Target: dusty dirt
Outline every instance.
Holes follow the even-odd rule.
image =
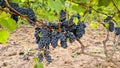
[[[88,47],[85,49],[85,53],[86,52],[93,55],[98,55],[103,57],[103,59],[102,59],[98,57],[93,57],[88,55],[82,54],[78,54],[74,52],[76,49],[80,47],[80,45],[77,41],[72,44],[68,43],[69,45],[67,49],[64,49],[58,46],[58,47],[54,49],[51,46],[51,55],[53,59],[53,62],[51,63],[46,62],[46,60],[44,60],[44,67],[46,68],[120,68],[120,50],[116,51],[114,58],[117,59],[116,64],[119,64],[115,67],[115,65],[114,64],[110,62],[106,62],[104,58],[105,58],[103,47],[102,41],[105,39],[106,34],[104,30],[105,30],[101,25],[100,28],[96,29],[88,29],[91,27],[87,26],[86,30],[86,34],[81,38],[82,43]],[[33,62],[32,58],[36,56],[37,54],[37,44],[35,43],[34,32],[34,27],[30,27],[30,26],[23,25],[23,26],[18,27],[14,33],[12,33],[9,39],[7,44],[0,44],[0,68],[33,68]],[[107,47],[110,49],[111,49],[113,45],[114,35],[113,33],[110,33],[110,39],[107,43]],[[26,56],[25,53],[26,55],[27,50],[28,50],[31,49],[32,51],[33,52]],[[81,50],[79,49],[77,52],[78,52]]]

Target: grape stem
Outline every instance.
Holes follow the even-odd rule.
[[[119,40],[120,36],[120,35],[117,36],[116,34],[114,37],[114,43],[112,52],[111,57],[112,55],[112,59],[114,55],[118,44],[119,44],[120,38]]]
[[[82,3],[76,2],[72,0],[72,2],[82,6],[85,8],[88,7],[88,6]],[[107,14],[99,11],[95,9],[91,6],[90,6],[95,12],[100,13],[104,15],[109,16]],[[112,20],[115,22],[117,21],[112,18],[118,13],[115,13],[111,19]]]
[[[80,39],[77,38],[76,40],[81,44],[81,53],[84,53],[85,46],[83,44]]]
[[[107,52],[107,48],[106,44],[109,39],[109,30],[107,30],[107,32],[105,40],[103,40],[104,53],[105,53],[107,59],[109,57]]]
[[[115,0],[112,0],[113,5],[115,6],[118,11],[119,13],[120,11],[117,6],[115,2],[113,1]]]
[[[88,6],[85,7],[87,7],[85,13],[84,11],[83,18],[85,16],[88,11],[88,10],[91,6],[91,4],[93,0],[90,0],[90,4],[89,2]]]

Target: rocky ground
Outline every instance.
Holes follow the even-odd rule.
[[[106,36],[105,29],[101,26],[97,29],[90,29],[89,24],[86,29],[86,33],[81,39],[82,43],[88,48],[85,49],[85,53],[86,52],[93,55],[98,55],[103,57],[103,59],[99,58],[100,57],[95,57],[84,54],[79,54],[75,52],[74,51],[79,48],[80,48],[80,44],[76,41],[72,44],[68,43],[69,45],[67,49],[64,49],[58,46],[58,47],[54,49],[51,46],[51,55],[53,59],[53,62],[51,63],[46,62],[46,60],[44,60],[44,67],[47,68],[120,68],[120,50],[116,51],[115,55],[114,56],[117,61],[115,63],[118,65],[116,66],[110,62],[106,62],[104,58],[105,58],[105,54],[104,53],[102,41],[104,40]],[[26,26],[28,25],[24,25],[19,27],[18,28],[14,33],[11,33],[11,35],[9,39],[7,44],[0,44],[0,68],[33,68],[33,56],[34,58],[37,54],[37,44],[35,43],[34,32],[34,27]],[[114,33],[110,33],[110,38],[107,44],[108,49],[111,49],[113,47]],[[79,52],[80,50],[81,49],[77,50]]]

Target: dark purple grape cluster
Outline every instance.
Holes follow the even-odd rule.
[[[115,27],[115,33],[116,35],[120,35],[120,27]]]
[[[48,50],[47,52],[42,53],[38,53],[38,57],[40,62],[42,62],[44,58],[45,56],[45,58],[48,62],[52,62],[52,60],[53,60],[49,54]]]
[[[66,12],[63,10],[61,10],[60,13],[60,21],[63,22],[66,18]]]
[[[61,47],[66,48],[68,47],[67,43],[69,39],[70,44],[71,43],[73,43],[76,39],[80,39],[83,35],[84,33],[85,35],[85,30],[86,26],[85,23],[80,21],[80,16],[79,14],[73,15],[72,15],[70,19],[66,20],[66,12],[62,10],[61,9],[60,16],[61,14],[60,20],[62,21],[58,24],[59,23],[50,23],[52,22],[45,23],[41,25],[41,28],[38,28],[38,26],[35,30],[35,35],[37,45],[38,43],[38,48],[41,50],[45,50],[47,45],[49,51],[49,47],[50,45],[54,48],[56,48],[58,45],[58,41],[60,41],[60,43]],[[49,62],[53,61],[51,60],[51,56],[49,54],[45,54],[46,52],[44,54],[44,56],[48,62]],[[77,20],[79,20],[77,26],[73,21],[75,17],[79,19]],[[42,58],[43,60],[43,58],[39,53],[38,57],[40,60],[40,62]],[[60,24],[61,31],[59,31],[59,26]]]
[[[109,31],[112,32],[114,31],[114,23],[110,21],[109,24]]]
[[[25,15],[31,20],[35,22],[35,18],[36,19],[34,11],[30,8],[25,8],[19,7],[17,3],[13,3],[9,2],[9,5],[17,11],[22,14]],[[7,7],[7,6],[4,0],[0,0],[0,6],[3,8]],[[18,20],[18,15],[16,15],[12,14],[11,17],[12,18],[17,22]],[[10,8],[8,9],[12,12],[14,11]],[[30,25],[34,25],[31,21],[30,24]]]
[[[5,0],[0,0],[0,5],[3,9],[4,8],[6,7]]]
[[[14,19],[17,23],[18,19],[18,16],[13,14],[11,14],[11,18]]]
[[[107,16],[104,20],[104,22],[108,22],[112,17],[111,16]]]
[[[107,16],[104,20],[104,22],[107,22],[104,24],[109,24],[109,26],[108,30],[111,32],[113,32],[115,28],[114,26],[114,22],[111,21],[111,16]]]

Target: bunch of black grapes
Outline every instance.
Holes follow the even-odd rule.
[[[45,23],[41,25],[41,28],[38,28],[38,26],[35,30],[35,35],[37,45],[38,43],[38,48],[41,50],[39,51],[43,50],[44,52],[44,53],[42,52],[43,53],[38,53],[38,57],[40,61],[43,61],[44,56],[45,58],[48,62],[52,62],[52,59],[50,55],[49,56],[49,51],[46,50],[50,50],[49,49],[50,44],[53,48],[56,48],[58,45],[58,41],[60,41],[60,43],[61,47],[66,48],[68,47],[67,42],[70,41],[68,42],[73,43],[76,39],[80,39],[83,35],[84,33],[85,35],[85,30],[86,26],[85,23],[80,21],[80,17],[79,13],[75,15],[72,15],[70,19],[67,20],[66,17],[66,12],[63,10],[61,10],[60,15],[60,22],[61,20],[60,25],[61,31],[59,31],[59,24],[57,23],[50,23],[52,22]],[[78,20],[79,20],[77,25],[73,22],[74,18],[78,18]],[[47,55],[46,53],[47,52]]]
[[[5,5],[5,1],[4,0],[0,0],[0,6],[3,8],[7,7]]]
[[[116,35],[120,35],[120,27],[115,27],[115,33]]]
[[[111,16],[107,16],[104,20],[104,22],[106,22],[110,21],[112,17]]]
[[[111,16],[107,16],[104,20],[105,24],[109,24],[109,26],[108,30],[111,32],[115,31],[114,30],[114,22],[111,21],[112,16],[111,18]]]
[[[109,24],[109,31],[112,32],[114,31],[114,23],[110,21]]]
[[[115,35],[120,35],[120,27],[115,27],[114,25],[114,21],[113,23],[110,19],[113,17],[109,16],[105,18],[104,21],[105,22],[109,24],[109,26],[108,30],[111,32],[113,32],[114,30]]]
[[[30,8],[25,8],[19,7],[17,3],[13,3],[9,2],[9,5],[18,12],[22,14],[27,16],[28,18],[34,22],[35,22],[35,18],[36,19],[34,11]],[[4,0],[0,0],[0,6],[3,8],[7,7],[7,6]],[[12,14],[11,13],[11,18],[13,18],[17,23],[18,19],[18,15]],[[10,8],[9,9],[11,12],[15,12]],[[35,25],[31,22],[30,23],[31,25]]]

